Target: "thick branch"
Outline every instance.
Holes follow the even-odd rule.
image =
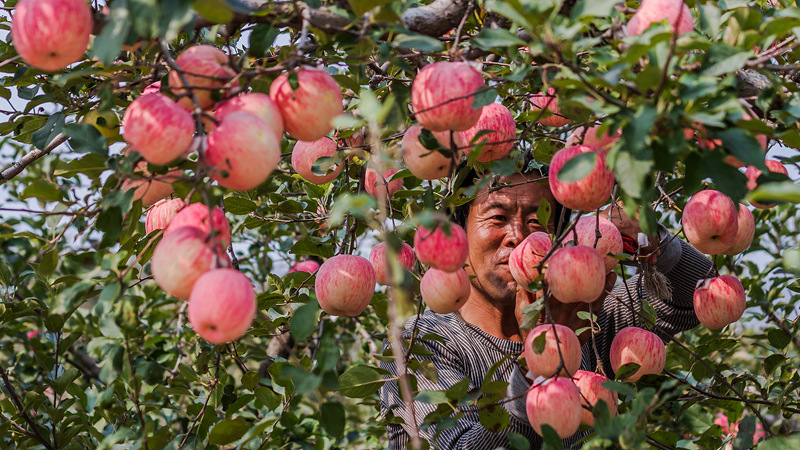
[[[0,185],[4,184],[20,173],[26,167],[33,162],[52,152],[53,150],[63,143],[67,141],[68,137],[63,134],[58,134],[49,145],[46,146],[44,150],[36,149],[33,150],[28,153],[19,160],[13,163],[7,168],[0,173]]]
[[[470,0],[436,0],[432,3],[424,6],[409,9],[402,14],[401,18],[406,28],[411,31],[425,35],[438,37],[456,27],[464,16],[470,14],[474,8],[474,2]]]

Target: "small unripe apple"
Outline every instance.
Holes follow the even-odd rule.
[[[414,239],[414,248],[418,260],[422,263],[446,272],[454,272],[462,268],[467,259],[469,251],[466,234],[462,227],[455,223],[439,224],[434,230],[421,226],[417,229]],[[449,227],[448,233],[444,231],[445,225]]]
[[[746,309],[746,298],[743,286],[737,277],[730,275],[724,275],[705,280],[694,292],[693,299],[695,313],[702,324],[710,329],[719,329],[740,319]]]
[[[32,66],[41,70],[50,72],[59,70],[79,60],[84,54],[88,45],[93,26],[92,11],[87,2],[83,0],[21,0],[15,5],[11,28],[11,36],[14,47],[23,60]]]
[[[552,246],[552,242],[549,235],[544,232],[533,232],[524,239],[510,254],[508,263],[510,272],[519,285],[525,289],[530,291],[529,286],[540,274],[537,269],[539,265]]]
[[[152,206],[152,207],[148,212],[146,217],[145,226],[146,233],[149,234],[156,230],[161,230],[166,228],[171,220],[177,213],[181,209],[185,206],[183,199],[169,199],[160,201]]]
[[[382,285],[393,286],[394,282],[390,272],[390,264],[387,259],[388,253],[387,242],[381,242],[374,246],[369,255],[369,260],[375,271],[376,277],[376,281]],[[396,254],[401,266],[408,270],[412,270],[415,262],[414,249],[409,245],[402,242],[402,248]]]
[[[387,186],[387,180],[391,178],[399,170],[395,169],[389,169],[384,172],[382,177],[378,176],[377,171],[371,168],[367,168],[365,173],[364,188],[368,193],[374,197],[378,198],[378,193],[380,189],[383,193],[383,195],[389,198],[396,192],[402,188],[403,182],[403,178],[389,181]]]
[[[214,113],[215,118],[219,121],[223,121],[228,115],[238,111],[242,111],[250,113],[256,116],[273,129],[279,141],[284,130],[284,123],[280,110],[273,100],[267,95],[262,93],[246,93],[229,99],[219,104]]]
[[[624,364],[635,363],[640,366],[639,370],[624,379],[626,381],[636,381],[646,374],[659,374],[663,371],[666,361],[666,349],[664,343],[655,333],[636,327],[626,327],[619,331],[613,340],[609,351],[612,368],[616,373]]]
[[[643,0],[636,12],[631,18],[626,27],[628,35],[641,35],[649,28],[651,24],[667,20],[672,26],[673,31],[679,34],[690,32],[694,29],[693,24],[693,19],[691,11],[683,0]]]
[[[454,159],[438,151],[426,148],[419,140],[419,136],[423,129],[422,127],[415,125],[407,129],[402,140],[403,158],[409,171],[415,176],[423,180],[433,180],[447,176],[463,154],[458,149]],[[438,142],[447,149],[451,149],[451,130],[432,132]],[[453,142],[457,149],[464,147],[458,132],[453,132]]]
[[[617,404],[618,398],[616,393],[602,386],[602,383],[609,381],[606,377],[597,373],[581,370],[577,370],[573,375],[573,379],[575,384],[578,388],[581,395],[582,405],[583,405],[581,423],[594,428],[594,420],[592,412],[599,400],[603,400],[609,408],[611,418],[617,415]]]
[[[597,148],[585,145],[579,145],[562,149],[555,153],[550,163],[549,184],[556,200],[566,207],[583,211],[592,211],[597,209],[608,202],[614,185],[614,173],[605,165],[605,153]],[[565,163],[580,154],[593,152],[596,156],[594,167],[589,174],[577,181],[563,181],[558,178],[561,169]]]
[[[413,82],[411,92],[411,100],[416,119],[421,126],[432,131],[442,131],[446,130],[463,131],[473,126],[479,119],[482,108],[473,108],[476,92],[484,88],[484,81],[480,73],[469,65],[463,62],[448,62],[444,61],[429,64],[419,71]]]
[[[208,236],[196,228],[190,227],[182,227],[163,237],[154,250],[151,260],[151,269],[155,280],[162,289],[179,299],[185,300],[189,299],[194,284],[201,275],[218,266],[218,262],[228,266],[228,259],[223,248],[219,247],[216,256],[208,242]]]
[[[577,222],[574,230],[567,235],[566,242],[572,242],[575,238],[577,232],[577,240],[579,245],[595,248],[601,255],[604,261],[606,272],[607,273],[613,270],[619,260],[607,254],[619,254],[623,252],[623,243],[621,234],[618,228],[609,220],[601,216],[599,218],[599,228],[597,216],[583,216]],[[598,241],[596,234],[599,229],[601,236]]]
[[[736,209],[731,199],[726,195],[718,191],[709,189],[698,192],[687,203],[682,214],[682,222],[685,235],[689,241],[697,250],[710,255],[723,253],[733,246],[738,232],[738,222]]]
[[[561,115],[558,108],[558,102],[554,88],[549,87],[546,94],[542,92],[532,95],[530,99],[533,111],[539,111],[542,116],[547,115],[542,110],[548,111],[552,114],[545,118],[539,118],[538,122],[545,126],[558,127],[566,125],[572,122],[572,120]]]
[[[581,346],[578,338],[573,330],[566,326],[558,324],[543,324],[534,328],[529,332],[525,341],[524,354],[527,366],[533,376],[553,377],[557,375],[564,376],[572,375],[580,368],[581,360]],[[534,349],[534,340],[544,333],[545,344],[542,352],[537,354]],[[562,356],[564,364],[561,364]]]
[[[593,248],[580,245],[558,249],[550,258],[545,276],[550,291],[555,298],[564,303],[576,303],[580,302],[591,303],[598,299],[604,290],[606,275],[605,264],[601,255]]]
[[[97,109],[92,109],[85,114],[81,119],[81,123],[91,125],[100,132],[101,135],[108,139],[114,138],[120,134],[120,117],[112,110],[100,111]]]
[[[336,141],[327,137],[323,137],[315,141],[310,142],[302,141],[297,141],[292,151],[291,160],[291,164],[294,170],[306,180],[314,184],[321,185],[329,182],[336,178],[343,170],[344,164],[340,163],[332,167],[332,171],[324,175],[315,174],[312,169],[314,164],[319,158],[326,157],[335,157],[337,150],[337,146]]]
[[[754,238],[755,228],[755,221],[752,213],[744,204],[738,204],[739,210],[737,214],[737,234],[733,245],[723,253],[727,255],[736,255],[741,253],[751,245]]]
[[[747,186],[750,191],[755,190],[758,186],[757,178],[763,174],[763,171],[753,166],[748,166],[745,172],[745,176],[748,178]],[[765,163],[770,172],[783,174],[788,176],[788,172],[785,166],[780,161],[774,160],[765,160]],[[756,202],[750,202],[754,207],[760,209],[768,209],[773,208],[776,204],[764,204]]]
[[[123,116],[123,138],[130,144],[150,163],[161,165],[166,164],[180,157],[191,146],[194,129],[194,123],[190,114],[167,96],[159,93],[154,93],[141,96],[132,102]]]
[[[582,413],[580,393],[578,389],[571,379],[564,377],[557,377],[546,381],[538,386],[536,382],[527,395],[526,402],[526,410],[529,421],[537,434],[542,435],[542,426],[547,425],[554,429],[561,439],[565,439],[576,433],[580,425]]]
[[[480,163],[505,158],[515,145],[516,137],[516,125],[512,113],[503,105],[499,103],[492,103],[484,106],[477,122],[467,130],[460,132],[460,137],[466,146],[470,146],[477,134],[485,130],[495,130],[490,133],[481,135],[474,144],[485,143],[481,153],[477,158]],[[468,152],[473,147],[468,147]]]
[[[306,272],[311,274],[315,272],[319,269],[320,265],[317,261],[311,260],[302,261],[295,263],[289,271],[289,273],[298,272]]]
[[[214,169],[212,176],[220,185],[235,190],[244,191],[252,189],[264,182],[277,167],[281,158],[280,142],[272,128],[254,115],[243,111],[230,113],[208,137],[208,146],[204,156],[208,165]]]
[[[570,134],[565,146],[570,147],[582,144],[598,148],[602,150],[606,150],[610,149],[614,142],[618,140],[621,135],[621,131],[617,131],[616,135],[610,136],[606,130],[602,135],[598,135],[600,127],[599,124],[591,127],[587,130],[585,126],[577,129]]]
[[[242,273],[233,269],[223,268],[212,270],[202,275],[196,282],[189,299],[188,312],[188,318],[194,329],[199,335],[209,342],[216,345],[231,341],[242,337],[250,327],[255,316],[256,310],[256,295],[249,279]]]
[[[270,97],[278,106],[283,117],[286,131],[289,135],[298,140],[309,141],[314,141],[323,137],[333,129],[332,120],[343,112],[342,99],[339,85],[331,75],[322,70],[302,68],[295,72],[297,76],[298,89],[293,89],[288,79],[289,74],[285,73],[279,76],[270,87]]]
[[[227,248],[231,244],[230,226],[223,212],[219,207],[215,207],[212,213],[204,203],[193,203],[182,208],[172,219],[164,232],[165,236],[179,228],[188,226],[196,228],[201,231],[204,235],[208,236],[213,225],[214,234],[223,248]]]
[[[358,256],[345,254],[332,257],[325,261],[320,267],[317,273],[315,283],[315,291],[320,307],[330,315],[339,316],[357,316],[366,309],[372,298],[376,284],[375,272],[371,263],[365,258]]]
[[[446,272],[433,268],[429,268],[423,276],[420,282],[420,290],[422,298],[430,309],[438,314],[447,314],[452,313],[460,309],[468,301],[471,291],[471,286],[468,275],[464,269],[459,269],[454,272]]]
[[[160,175],[153,175],[147,169],[147,163],[141,160],[136,166],[136,172],[142,171],[141,178],[130,178],[123,181],[121,188],[126,191],[135,189],[132,201],[141,200],[144,207],[148,207],[165,198],[174,192],[173,188],[171,183],[179,179],[181,175],[181,170],[170,171],[169,173]]]
[[[224,52],[211,45],[195,45],[186,49],[177,57],[175,61],[181,69],[188,84],[201,108],[205,109],[211,107],[215,102],[212,94],[215,90],[221,92],[223,97],[228,97],[230,88],[239,85],[235,79],[236,73],[228,65],[229,58]],[[184,108],[190,111],[194,109],[195,105],[190,97],[178,72],[173,70],[169,75],[169,83],[176,95],[186,95],[178,101]]]

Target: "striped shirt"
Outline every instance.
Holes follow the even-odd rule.
[[[503,402],[502,406],[509,414],[511,423],[504,429],[496,432],[488,430],[480,423],[477,406],[460,407],[464,415],[457,420],[449,418],[430,425],[423,424],[425,417],[437,409],[437,405],[414,400],[414,413],[420,432],[420,437],[430,443],[432,448],[486,450],[510,447],[507,434],[516,433],[528,439],[531,448],[540,449],[543,442],[528,422],[525,406],[525,393],[531,386],[515,362],[523,348],[523,343],[495,337],[464,321],[458,313],[440,315],[428,310],[418,319],[415,315],[404,324],[405,337],[409,338],[415,322],[419,338],[430,333],[443,337],[443,342],[428,339],[419,341],[432,355],[424,357],[415,355],[416,360],[429,360],[438,371],[438,382],[430,381],[420,373],[416,373],[417,391],[445,391],[465,379],[469,380],[468,392],[476,392],[481,389],[487,374],[496,362],[503,361],[490,380],[508,381],[508,397],[518,399]],[[685,242],[668,235],[661,240],[669,243],[664,246],[655,267],[668,278],[672,288],[672,298],[658,299],[647,293],[640,282],[638,274],[615,286],[605,300],[597,322],[601,331],[594,338],[606,374],[613,376],[608,352],[614,337],[624,327],[638,325],[646,328],[638,316],[642,309],[641,299],[646,299],[657,311],[656,331],[665,340],[679,332],[696,327],[699,323],[693,309],[693,294],[698,280],[708,277],[712,261]],[[380,392],[382,415],[390,419],[387,428],[390,450],[406,449],[410,439],[406,423],[412,423],[411,415],[405,407],[395,379],[385,383]],[[594,371],[597,365],[591,339],[582,348],[581,369]],[[592,431],[580,431],[564,441],[565,448],[570,448]],[[395,363],[381,363],[383,368],[397,376]],[[384,351],[389,343],[384,340]]]

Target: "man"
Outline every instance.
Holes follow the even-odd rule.
[[[509,381],[508,396],[516,399],[501,404],[510,414],[510,425],[502,431],[492,433],[481,425],[477,408],[467,409],[459,420],[441,427],[423,425],[424,418],[436,409],[436,405],[414,401],[414,414],[422,438],[438,449],[482,449],[509,448],[508,433],[516,433],[526,437],[533,448],[541,448],[542,441],[529,424],[525,410],[525,393],[531,386],[515,361],[522,350],[526,331],[520,329],[523,308],[533,300],[532,295],[519,288],[508,268],[509,254],[533,231],[547,231],[538,223],[536,215],[541,199],[545,197],[552,206],[556,204],[545,177],[537,172],[530,174],[515,174],[499,180],[505,187],[489,193],[485,188],[475,199],[456,211],[455,218],[465,229],[470,247],[467,271],[471,278],[472,290],[469,300],[458,313],[439,315],[427,310],[415,325],[419,337],[431,332],[444,338],[444,343],[432,339],[420,342],[433,354],[427,358],[438,370],[438,382],[433,382],[417,372],[417,390],[447,390],[464,379],[469,379],[469,391],[479,391],[489,370],[496,362],[503,361],[491,379]],[[602,295],[591,307],[598,316],[599,333],[595,335],[595,343],[605,371],[611,377],[609,350],[613,338],[620,329],[640,323],[633,311],[641,311],[641,299],[647,299],[658,313],[656,332],[666,337],[699,325],[693,310],[692,299],[697,280],[706,276],[711,265],[709,259],[686,243],[662,231],[660,236],[652,236],[650,245],[642,249],[642,254],[653,253],[655,266],[671,283],[672,298],[657,298],[643,289],[637,275],[613,287],[615,275],[610,273],[605,286],[609,295]],[[404,449],[409,441],[412,413],[406,409],[396,381],[388,381],[381,390],[381,404],[383,412],[402,419],[403,424],[391,422],[387,427],[390,449]],[[589,309],[587,304],[563,304],[553,299],[550,303],[554,320],[575,330],[588,326],[589,322],[578,318],[577,311]],[[623,234],[636,240],[640,231],[637,221],[630,219],[614,208],[611,219]],[[582,346],[582,370],[596,370],[596,358],[590,338],[591,332],[586,331],[579,336]],[[588,433],[579,432],[563,442],[568,448]],[[558,204],[548,227],[553,231],[561,208]],[[406,322],[406,336],[410,335],[417,317]],[[393,362],[381,365],[397,375]]]

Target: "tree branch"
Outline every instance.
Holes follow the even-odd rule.
[[[20,173],[30,164],[48,154],[60,145],[68,140],[68,136],[60,133],[43,150],[36,148],[31,151],[5,169],[0,174],[0,185],[4,184]]]

